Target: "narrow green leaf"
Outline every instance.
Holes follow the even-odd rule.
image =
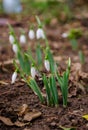
[[[63,74],[63,84],[62,89],[63,101],[63,105],[66,106],[67,106],[67,102],[68,90],[68,78],[66,72]]]
[[[77,129],[73,127],[69,128],[64,127],[60,126],[59,127],[63,130],[75,130]]]
[[[57,107],[58,103],[58,91],[56,85],[55,77],[53,75],[49,78],[50,80],[50,85],[52,96],[54,101],[54,105],[56,105]]]
[[[72,47],[73,50],[77,50],[78,48],[78,44],[76,39],[71,39],[71,43]]]
[[[47,77],[46,77],[44,73],[43,78],[43,80],[46,91],[47,97],[47,103],[48,105],[52,105],[52,99],[50,90]]]
[[[84,64],[85,62],[85,57],[82,51],[79,51],[79,57],[81,64]]]
[[[35,93],[37,94],[41,102],[44,103],[44,99],[42,95],[42,93],[35,80],[33,79],[31,79],[28,83],[31,88],[34,92]]]
[[[54,74],[56,72],[55,69],[55,65],[54,61],[53,56],[49,48],[47,48],[47,53],[46,51],[50,64],[50,69],[52,74]]]
[[[57,73],[56,72],[56,77],[60,86],[62,86],[63,82],[63,78]]]
[[[25,72],[28,76],[30,73],[30,69],[31,65],[30,64],[29,59],[24,53],[24,63],[25,67],[24,65],[25,69]]]
[[[22,55],[19,51],[17,55],[17,56],[22,70],[23,71],[25,72],[24,65],[24,60]]]
[[[42,64],[42,53],[40,45],[38,44],[36,48],[36,54],[38,66],[40,66],[41,68]]]

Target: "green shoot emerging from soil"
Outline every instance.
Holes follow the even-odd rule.
[[[63,100],[63,106],[66,107],[67,106],[68,92],[68,88],[69,76],[70,72],[71,62],[70,57],[68,61],[68,66],[66,70],[61,77],[58,73],[56,74],[58,82],[61,88]]]
[[[71,42],[72,48],[73,50],[78,52],[79,59],[81,64],[83,65],[85,62],[85,57],[82,50],[80,50],[80,48],[78,44],[78,40],[82,35],[82,30],[78,29],[71,29],[70,32],[69,32],[67,37],[70,39],[70,44]]]
[[[70,57],[68,61],[68,66],[66,70],[62,76],[59,75],[58,71],[57,66],[53,58],[46,35],[43,29],[43,26],[39,18],[36,15],[36,17],[38,24],[38,28],[36,32],[36,37],[38,41],[35,52],[36,52],[36,58],[34,58],[34,56],[30,47],[29,47],[27,52],[22,51],[21,46],[17,39],[13,29],[9,24],[10,32],[9,40],[12,46],[13,52],[14,52],[19,63],[18,65],[16,62],[16,60],[14,60],[14,65],[16,69],[16,70],[13,74],[12,79],[13,79],[12,83],[14,83],[16,79],[17,75],[18,72],[20,75],[28,85],[34,92],[39,98],[41,102],[41,103],[45,104],[45,103],[49,106],[58,106],[59,104],[59,98],[57,85],[57,81],[58,81],[61,88],[61,90],[63,101],[63,106],[67,106],[68,90],[68,85],[70,70],[71,62]],[[31,40],[33,40],[35,37],[35,33],[33,29],[33,28],[29,31],[28,35]],[[40,77],[42,81],[45,89],[45,91],[43,90],[41,90],[41,88],[37,82],[37,81]],[[45,46],[43,47],[38,43],[42,41],[42,39],[44,43],[45,41]],[[46,73],[41,73],[41,69],[43,71],[44,69],[45,67]],[[22,35],[23,38],[21,39],[26,42],[24,35]],[[44,62],[44,67],[43,65]]]
[[[68,35],[68,37],[70,40],[72,47],[73,50],[77,50],[78,48],[78,46],[77,39],[81,37],[82,35],[82,31],[79,29],[71,29]]]

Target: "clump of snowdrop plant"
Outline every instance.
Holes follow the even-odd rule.
[[[35,57],[33,57],[32,52],[30,47],[27,52],[23,52],[18,41],[17,42],[15,34],[13,35],[15,40],[13,50],[16,54],[16,56],[18,60],[20,65],[19,69],[18,69],[18,65],[19,64],[15,63],[15,67],[19,72],[20,75],[39,98],[41,102],[41,103],[45,104],[45,103],[49,106],[56,106],[56,108],[59,104],[59,97],[58,93],[57,82],[58,82],[61,88],[62,95],[63,101],[63,106],[67,107],[68,91],[68,84],[70,71],[71,61],[69,57],[68,64],[66,71],[62,74],[64,75],[60,75],[58,71],[57,66],[53,58],[53,56],[50,50],[50,49],[47,38],[43,29],[42,24],[39,18],[37,17],[36,17],[38,24],[38,28],[36,32],[36,36],[37,40],[41,39],[41,40],[45,41],[45,48],[42,49],[40,45],[41,44],[37,44],[36,52],[37,58],[37,62]],[[36,75],[40,77],[41,77],[42,81],[44,85],[45,90],[45,94],[43,94],[42,90],[41,90],[39,85],[38,84],[36,80]],[[30,39],[31,40],[35,38],[35,34],[33,29],[30,29],[28,35]],[[42,69],[44,69],[44,67],[49,74],[50,75],[44,74],[46,73],[41,73],[40,67],[39,64],[43,63],[45,63],[43,64],[42,65]],[[12,83],[14,83],[16,79],[17,75],[17,74],[15,71],[12,76]],[[45,98],[43,95],[46,95]],[[44,57],[46,58],[43,58]]]

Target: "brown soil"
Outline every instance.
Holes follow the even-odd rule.
[[[41,104],[38,98],[26,84],[22,82],[18,79],[16,83],[13,85],[10,84],[10,80],[12,72],[12,66],[8,67],[6,67],[7,73],[2,70],[1,68],[0,74],[1,80],[3,80],[9,84],[7,85],[0,85],[0,115],[2,116],[9,117],[13,122],[17,119],[17,115],[16,111],[21,105],[26,104],[29,106],[30,110],[37,110],[41,112],[43,112],[42,113],[41,117],[31,121],[30,125],[23,127],[19,128],[19,127],[12,126],[14,127],[8,126],[7,126],[3,123],[0,120],[0,130],[25,130],[25,128],[32,130],[46,130],[44,129],[51,130],[62,130],[58,127],[61,125],[61,126],[70,127],[76,127],[77,130],[87,130],[88,128],[88,121],[82,118],[83,115],[88,113],[88,95],[83,93],[82,91],[78,91],[77,93],[79,94],[75,95],[73,94],[74,95],[69,96],[68,101],[68,106],[67,108],[63,108],[62,103],[62,101],[60,101],[60,105],[57,108],[51,107],[46,106]],[[72,94],[70,91],[69,90],[69,94]],[[73,91],[74,94],[74,92],[74,90],[70,90]],[[74,89],[75,85],[73,88]]]

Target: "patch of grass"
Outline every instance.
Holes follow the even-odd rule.
[[[22,1],[22,2],[24,9],[22,14],[24,15],[28,15],[29,14],[30,16],[37,15],[41,15],[42,17],[42,18],[46,19],[45,22],[45,24],[49,24],[51,19],[54,17],[54,18],[56,17],[59,21],[61,17],[61,13],[64,12],[64,15],[65,13],[67,19],[70,19],[71,17],[71,12],[68,6],[67,5],[62,3],[55,0],[56,1],[48,1],[48,0],[45,2],[46,1],[41,1],[29,0],[31,1],[26,0],[24,1]]]

